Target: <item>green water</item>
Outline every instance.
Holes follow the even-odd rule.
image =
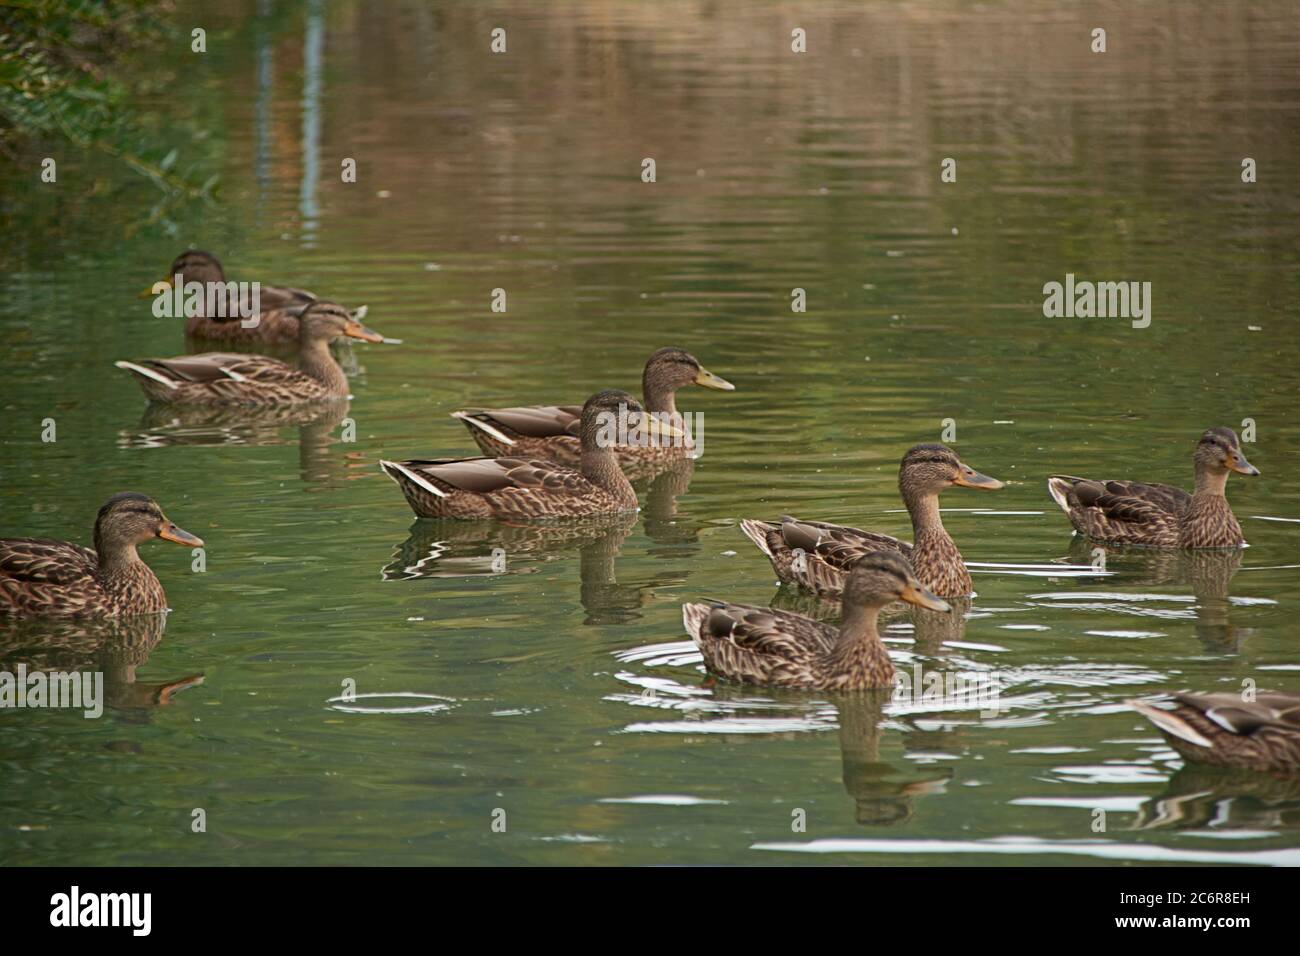
[[[143,490],[209,546],[203,574],[172,544],[145,547],[174,607],[162,635],[0,632],[8,660],[95,663],[114,687],[104,717],[33,710],[0,712],[0,857],[9,864],[667,863],[1300,863],[1300,783],[1188,771],[1123,699],[1179,689],[1300,688],[1293,609],[1300,603],[1298,378],[1300,25],[1293,3],[1155,4],[1106,11],[1107,53],[1090,54],[1088,9],[1008,4],[563,3],[556,6],[344,3],[180,8],[186,41],[139,57],[142,110],[159,131],[202,129],[181,151],[222,176],[219,203],[155,206],[156,191],[110,160],[61,151],[57,186],[15,161],[4,175],[0,532],[88,540],[96,508],[114,491]],[[987,672],[1001,689],[1002,714],[710,686],[680,625],[680,602],[713,596],[765,605],[777,597],[772,570],[737,528],[740,519],[789,513],[906,534],[895,470],[909,444],[938,440],[948,418],[964,461],[1008,483],[1002,492],[950,491],[945,522],[974,569],[978,596],[963,630],[904,620],[887,634],[899,665]],[[450,411],[468,405],[579,401],[599,387],[636,387],[646,355],[665,343],[687,347],[738,391],[683,391],[680,406],[705,415],[705,452],[692,475],[660,479],[636,520],[583,538],[497,525],[417,524],[377,459],[475,453]],[[357,346],[349,443],[342,423],[181,422],[152,412],[114,360],[185,352],[179,322],[154,318],[136,294],[189,244],[217,252],[231,277],[295,284],[370,307],[368,322],[403,346]],[[1190,483],[1190,451],[1203,428],[1252,419],[1258,435],[1245,449],[1263,476],[1231,480],[1228,494],[1251,545],[1237,567],[1112,554],[1101,576],[1044,489],[1050,472]],[[1069,273],[1083,279],[1152,282],[1152,323],[1043,317],[1042,286]],[[205,683],[153,708],[150,687],[201,672]],[[189,23],[208,23],[209,53],[188,52]],[[486,52],[495,25],[508,27],[508,53]],[[789,52],[792,27],[808,30],[809,53]],[[1242,157],[1257,160],[1258,183],[1240,182]],[[957,182],[940,182],[942,158],[957,158]],[[357,159],[358,182],[339,182],[345,157]],[[656,158],[657,183],[640,181],[642,158]],[[807,290],[807,312],[790,312],[793,288]],[[508,312],[490,312],[494,288],[506,289]],[[193,809],[206,810],[207,832],[190,832]]]

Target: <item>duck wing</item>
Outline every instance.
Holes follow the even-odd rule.
[[[808,676],[816,659],[833,647],[836,632],[832,627],[793,613],[724,602],[683,605],[683,618],[686,629],[702,653],[709,671],[725,678],[749,683],[772,684],[796,683]]]
[[[1126,480],[1095,480],[1058,475],[1049,477],[1049,492],[1070,518],[1076,529],[1091,537],[1101,540],[1136,543],[1158,543],[1171,534],[1176,535],[1180,519],[1190,506],[1192,495],[1172,485]]]
[[[549,461],[535,459],[485,458],[420,460],[401,462],[407,467],[446,491],[459,491],[482,495],[517,489],[551,495],[576,496],[591,492],[592,484],[581,472]]]
[[[475,422],[485,422],[513,437],[546,438],[566,436],[578,437],[582,406],[564,406],[527,406],[492,409],[478,409],[455,413],[457,417]]]
[[[781,535],[788,547],[802,550],[808,554],[814,554],[838,570],[845,571],[866,555],[883,551],[896,551],[909,558],[913,546],[892,536],[851,527],[813,521],[806,521],[787,516],[781,516]]]
[[[98,566],[98,559],[94,551],[72,543],[45,539],[16,538],[0,540],[0,577],[19,584],[35,584],[68,585],[85,579],[94,574]]]

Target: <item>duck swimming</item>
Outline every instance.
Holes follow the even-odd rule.
[[[94,550],[69,542],[28,538],[0,539],[0,613],[27,616],[113,616],[160,612],[168,607],[162,584],[136,551],[139,544],[157,537],[189,547],[201,547],[205,542],[169,521],[152,497],[127,491],[113,496],[100,508],[94,527]]]
[[[223,341],[275,345],[291,345],[299,341],[299,323],[302,314],[309,305],[319,300],[318,296],[306,290],[264,284],[259,282],[257,323],[246,327],[239,315],[215,316],[201,315],[187,316],[185,330],[187,336]],[[223,267],[215,255],[199,250],[189,249],[177,256],[164,279],[149,290],[150,295],[161,286],[174,287],[175,276],[180,275],[183,283],[197,282],[206,286],[217,283],[235,286],[227,281]],[[237,287],[241,289],[239,303],[244,311],[251,311],[251,299],[244,287],[248,283],[239,283]],[[358,323],[366,316],[366,307],[362,306],[350,313]]]
[[[919,581],[941,598],[956,599],[972,593],[972,581],[958,549],[942,523],[938,500],[940,493],[953,486],[990,490],[1003,488],[1003,483],[966,467],[953,450],[942,444],[919,444],[908,450],[900,464],[899,489],[912,521],[915,541],[911,544],[882,533],[785,516],[777,523],[745,518],[740,528],[770,560],[780,580],[819,594],[839,594],[847,570],[865,555],[894,551],[908,560]]]
[[[578,469],[547,460],[516,457],[381,461],[381,467],[401,488],[415,514],[424,517],[484,518],[537,518],[582,516],[636,510],[638,503],[635,491],[622,471],[608,427],[620,418],[647,440],[652,436],[679,440],[682,433],[672,425],[647,418],[639,402],[625,391],[607,390],[594,394],[582,408],[580,420],[581,461]]]
[[[303,312],[299,328],[298,368],[271,357],[253,354],[207,353],[164,359],[116,362],[117,367],[130,371],[150,400],[183,405],[281,405],[346,398],[349,393],[349,380],[328,348],[331,342],[342,336],[381,343],[384,337],[358,323],[345,308],[333,302],[315,301]]]
[[[452,416],[463,421],[478,445],[486,454],[541,458],[576,468],[582,457],[579,437],[581,405],[560,406],[530,406],[455,411]],[[678,390],[692,384],[714,390],[733,391],[734,385],[704,368],[696,357],[681,348],[667,347],[652,353],[645,366],[642,381],[645,410],[681,428],[684,421],[677,410],[675,398]],[[679,442],[618,446],[616,453],[623,469],[690,457],[695,445],[688,434]]]
[[[843,624],[838,628],[792,612],[721,602],[683,604],[683,625],[701,652],[708,672],[719,677],[748,684],[841,691],[866,690],[891,686],[896,672],[876,627],[879,611],[898,599],[934,611],[948,612],[951,607],[924,587],[898,552],[881,550],[863,556],[848,573],[843,588]]]
[[[1195,483],[1192,495],[1175,486],[1126,480],[1093,480],[1057,474],[1048,478],[1048,491],[1079,533],[1103,544],[1192,549],[1243,547],[1243,533],[1224,495],[1230,472],[1257,477],[1260,470],[1246,461],[1236,434],[1230,427],[1215,427],[1203,432],[1193,454]]]

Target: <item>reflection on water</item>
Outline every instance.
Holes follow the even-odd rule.
[[[1300,777],[1247,773],[1224,769],[1189,765],[1175,771],[1159,794],[1144,801],[1138,809],[1133,829],[1152,829],[1205,830],[1230,834],[1234,831],[1283,831],[1300,829]]]
[[[66,156],[58,191],[0,187],[0,202],[19,242],[0,247],[0,320],[6,332],[0,532],[86,541],[85,515],[116,490],[149,492],[208,542],[205,573],[151,554],[173,607],[165,641],[78,641],[75,661],[113,673],[114,700],[144,700],[88,721],[43,712],[0,713],[0,852],[8,862],[274,864],[289,841],[303,863],[739,863],[837,859],[886,863],[1299,863],[1289,794],[1264,782],[1203,781],[1180,765],[1123,699],[1172,689],[1233,690],[1245,679],[1300,692],[1292,609],[1300,605],[1300,423],[1293,414],[1300,373],[1293,286],[1300,259],[1300,198],[1286,173],[1300,149],[1300,25],[1289,2],[1203,5],[1166,0],[1107,10],[1110,52],[1089,54],[1086,6],[820,3],[799,11],[811,52],[790,55],[788,6],[561,0],[540,18],[507,1],[510,54],[489,55],[476,4],[239,1],[225,10],[199,82],[188,49],[161,50],[141,64],[158,127],[204,131],[180,153],[222,177],[219,205],[150,216],[158,197],[90,157]],[[959,451],[1008,483],[994,507],[945,508],[944,521],[973,570],[978,596],[958,613],[890,615],[883,634],[898,667],[985,674],[1001,694],[996,717],[955,700],[869,703],[770,693],[708,682],[679,621],[682,601],[716,597],[837,619],[840,611],[777,590],[770,567],[736,527],[744,515],[789,512],[910,537],[897,497],[898,458],[952,418]],[[595,526],[415,522],[374,463],[385,456],[474,454],[453,408],[538,402],[629,384],[651,350],[674,343],[744,385],[721,402],[682,391],[682,410],[708,412],[704,457],[637,481],[641,513]],[[181,329],[133,297],[181,247],[213,248],[233,270],[369,305],[374,324],[406,344],[349,351],[352,401],[304,418],[147,409],[113,358],[182,353]],[[1109,552],[1103,572],[1052,504],[1043,479],[1062,470],[1186,483],[1188,446],[1209,425],[1257,421],[1259,479],[1228,490],[1251,549],[1194,556]],[[1043,318],[1041,288],[1065,276],[1152,282],[1152,325]],[[197,844],[174,808],[195,806],[197,789],[215,805],[212,840]],[[172,676],[202,673],[203,689],[146,710]],[[509,836],[483,825],[495,806],[509,811]],[[1239,181],[1247,149],[1262,173],[1254,185]],[[807,810],[807,833],[791,834],[792,809]],[[639,180],[645,156],[657,159],[657,183]],[[13,659],[54,659],[35,641]],[[943,157],[957,159],[957,182],[939,179]],[[507,290],[508,311],[490,311],[494,288]],[[339,178],[345,157],[357,159],[357,182]],[[179,22],[207,8],[181,0]]]
[[[163,681],[137,679],[137,670],[147,665],[150,656],[162,639],[168,615],[163,613],[116,620],[95,621],[59,620],[7,621],[0,633],[0,669],[14,674],[20,664],[25,665],[29,676],[37,672],[80,672],[87,675],[100,671],[103,675],[106,706],[119,709],[143,709],[170,704],[175,694],[204,682],[204,675],[195,674]]]
[[[223,406],[182,406],[150,402],[135,432],[120,432],[119,446],[129,448],[162,448],[179,445],[283,445],[285,430],[296,425],[300,479],[307,483],[337,481],[346,477],[349,466],[345,453],[337,453],[333,447],[339,442],[356,440],[340,435],[340,426],[348,423],[349,402],[345,399],[336,401],[250,408]]]

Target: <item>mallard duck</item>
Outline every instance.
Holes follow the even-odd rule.
[[[535,406],[455,411],[452,416],[463,421],[482,450],[487,454],[539,458],[574,467],[580,463],[581,450],[579,438],[581,405]],[[682,429],[684,422],[676,407],[675,396],[678,389],[693,384],[714,390],[733,391],[734,385],[704,368],[694,356],[681,348],[667,347],[653,352],[644,367],[643,382],[644,409]],[[688,432],[677,442],[619,446],[616,451],[622,468],[691,456],[695,444]]]
[[[137,545],[152,538],[163,538],[192,548],[204,545],[202,540],[168,521],[154,500],[143,494],[128,492],[114,495],[100,509],[94,526],[94,550],[68,542],[27,538],[0,539],[0,612],[22,616],[53,615],[63,616],[86,615],[112,616],[158,612],[168,608],[161,583],[137,553]]]
[[[187,336],[232,342],[289,345],[299,342],[299,323],[302,312],[320,297],[308,291],[258,283],[258,322],[247,327],[238,315],[224,316],[187,316],[185,331]],[[191,249],[183,252],[174,259],[166,277],[141,294],[152,295],[161,294],[174,287],[175,277],[180,275],[183,283],[227,283],[223,268],[216,256],[203,251]],[[366,305],[352,311],[353,318],[359,322],[366,316]],[[246,294],[241,300],[244,309],[252,308]]]
[[[1215,427],[1203,433],[1193,455],[1195,483],[1192,495],[1174,486],[1123,480],[1093,480],[1063,475],[1048,477],[1049,494],[1067,515],[1078,532],[1100,543],[1168,548],[1240,548],[1245,542],[1239,525],[1224,495],[1229,472],[1257,476],[1261,472],[1244,458],[1236,433],[1229,427]]]
[[[970,595],[973,583],[958,549],[942,524],[938,499],[940,493],[953,485],[988,490],[1003,488],[1002,482],[977,472],[962,463],[955,452],[942,444],[919,444],[907,451],[900,465],[899,488],[913,525],[914,543],[910,545],[889,535],[843,526],[782,516],[780,524],[751,519],[742,520],[742,531],[767,555],[782,582],[792,583],[816,593],[836,594],[842,589],[845,571],[863,556],[884,551],[898,552],[908,559],[919,580],[934,593],[949,600]]]
[[[843,590],[843,622],[839,629],[795,613],[721,602],[683,604],[683,625],[703,655],[707,670],[718,677],[750,684],[842,691],[854,691],[891,686],[896,672],[876,627],[880,608],[898,599],[935,611],[947,612],[950,606],[924,587],[898,552],[878,551],[865,555],[849,572]]]
[[[149,399],[174,404],[229,405],[276,405],[346,398],[349,390],[348,379],[329,350],[330,343],[341,335],[372,342],[384,341],[381,335],[357,323],[345,309],[333,302],[315,301],[303,313],[300,325],[298,369],[268,356],[250,354],[206,353],[137,362],[119,361],[115,365],[132,373]]]
[[[638,504],[635,492],[622,471],[613,446],[620,436],[643,441],[652,435],[680,440],[682,433],[670,424],[645,417],[641,404],[626,392],[608,389],[592,396],[582,408],[580,420],[581,464],[578,470],[547,460],[510,457],[393,461],[380,461],[381,467],[401,488],[414,512],[420,517],[499,518],[570,517],[636,510]],[[616,421],[626,425],[625,437],[613,432]]]
[[[1188,761],[1268,772],[1300,772],[1300,695],[1258,691],[1253,701],[1246,702],[1239,693],[1183,693],[1174,694],[1172,710],[1161,709],[1148,701],[1129,700],[1128,705],[1152,722],[1177,752]]]

